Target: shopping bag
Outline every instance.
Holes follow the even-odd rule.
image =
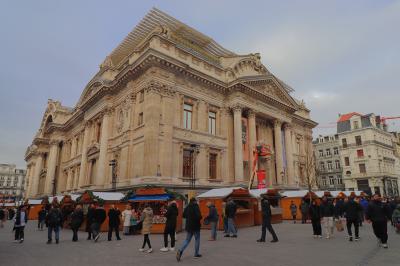
[[[338,232],[342,232],[344,229],[343,225],[341,221],[342,220],[337,220],[335,225]]]

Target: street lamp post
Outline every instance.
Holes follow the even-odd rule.
[[[111,166],[112,172],[112,190],[115,191],[116,191],[116,182],[117,178],[116,173],[116,169],[117,161],[114,159],[110,161],[109,166]]]
[[[196,191],[196,167],[197,155],[199,152],[199,145],[197,144],[191,144],[192,163],[192,172],[189,185],[190,189],[189,198],[195,197]]]

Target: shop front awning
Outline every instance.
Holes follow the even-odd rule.
[[[128,201],[136,201],[134,202],[141,201],[166,201],[170,199],[171,199],[171,195],[167,194],[163,194],[165,195],[141,195],[133,196],[128,199]]]

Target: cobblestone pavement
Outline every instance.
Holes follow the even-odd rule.
[[[256,243],[260,232],[260,227],[240,229],[238,239],[224,238],[220,232],[217,242],[208,242],[209,230],[202,231],[201,240],[201,253],[203,257],[199,259],[193,258],[193,242],[186,250],[179,265],[230,265],[234,266],[239,265],[251,266],[255,265],[282,266],[307,265],[385,265],[400,265],[400,235],[396,234],[391,226],[389,230],[389,249],[386,250],[378,247],[370,225],[365,225],[360,229],[361,240],[357,242],[349,242],[344,232],[337,233],[333,239],[312,239],[311,234],[311,225],[283,223],[274,226],[280,240],[278,243]],[[142,235],[124,237],[122,241],[106,242],[106,234],[102,235],[101,239],[97,244],[86,240],[86,233],[80,233],[80,240],[76,243],[72,242],[72,232],[68,230],[62,230],[60,244],[46,245],[47,231],[37,231],[35,227],[37,221],[30,221],[25,231],[25,240],[23,244],[13,243],[13,235],[11,231],[11,223],[7,222],[6,226],[0,229],[0,265],[44,266],[77,265],[94,265],[98,266],[107,265],[178,265],[173,252],[161,253],[162,235],[151,235],[151,240],[154,250],[152,254],[142,253],[138,251],[142,241]],[[181,232],[178,236],[178,246],[180,246],[185,235]]]

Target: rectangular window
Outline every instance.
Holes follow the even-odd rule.
[[[324,162],[320,162],[320,168],[321,170],[325,170],[325,166]]]
[[[347,139],[343,138],[342,140],[342,144],[343,148],[347,148]]]
[[[333,168],[333,166],[332,161],[328,161],[327,164],[328,170],[332,170]]]
[[[319,156],[322,157],[324,156],[324,154],[323,150],[319,150]]]
[[[343,183],[342,176],[337,176],[337,183],[338,185],[342,185]]]
[[[139,92],[139,101],[140,103],[144,101],[144,90],[143,90]]]
[[[333,176],[329,176],[329,181],[330,185],[334,185],[335,183],[334,177]]]
[[[340,169],[340,162],[341,161],[337,160],[336,159],[335,164],[336,169]]]
[[[192,129],[192,116],[193,106],[188,104],[184,104],[183,122],[183,127],[186,129]]]
[[[144,121],[143,120],[143,112],[141,112],[138,117],[138,126],[142,125]]]
[[[345,166],[350,166],[350,162],[349,157],[345,157]]]
[[[210,154],[209,157],[209,178],[212,179],[217,179],[217,154]]]
[[[366,173],[366,165],[364,164],[359,164],[359,167],[360,173]]]
[[[339,150],[336,146],[334,149],[334,155],[339,155]]]
[[[323,186],[326,186],[327,185],[327,181],[326,177],[322,177],[322,182]]]
[[[364,157],[364,154],[363,149],[359,149],[358,151],[357,149],[357,157]]]
[[[359,129],[359,125],[358,121],[354,121],[353,124],[353,128],[355,129]]]
[[[330,149],[326,149],[326,156],[331,156],[331,150]]]
[[[359,146],[363,145],[362,144],[362,141],[361,136],[355,136],[356,145]]]
[[[209,134],[216,135],[216,113],[210,111],[209,114]]]
[[[183,177],[190,178],[192,178],[193,172],[192,174],[193,166],[192,168],[193,164],[192,151],[190,150],[183,150]]]

